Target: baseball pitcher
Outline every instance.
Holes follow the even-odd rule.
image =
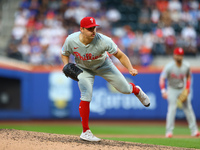
[[[93,17],[84,17],[80,22],[80,31],[73,33],[67,37],[64,44],[62,48],[62,53],[61,57],[64,64],[63,72],[66,76],[78,81],[78,84],[81,94],[79,109],[79,111],[82,123],[83,131],[80,137],[82,140],[91,141],[100,141],[100,139],[93,135],[88,125],[90,109],[89,106],[92,99],[92,95],[93,89],[94,79],[96,75],[103,77],[106,80],[121,93],[128,94],[134,93],[144,106],[147,107],[150,105],[150,101],[148,97],[142,90],[139,86],[137,86],[132,83],[128,83],[124,76],[122,74],[115,66],[112,62],[107,53],[114,55],[128,70],[130,74],[134,76],[138,74],[137,70],[133,68],[128,57],[122,52],[112,40],[112,39],[102,34],[96,32],[96,26],[99,26]],[[69,61],[69,56],[74,55],[76,64],[71,64]]]

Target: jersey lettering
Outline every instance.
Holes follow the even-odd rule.
[[[176,74],[172,73],[170,75],[171,78],[180,79],[184,79],[185,75],[181,74],[178,76]]]
[[[97,59],[103,55],[95,56],[90,53],[85,53],[87,54],[83,56],[85,57],[81,56],[81,54],[77,52],[73,52],[77,58],[81,59],[82,60],[93,60]]]

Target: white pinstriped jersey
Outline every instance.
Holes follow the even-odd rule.
[[[107,52],[111,54],[113,54],[117,53],[117,46],[112,40],[112,39],[102,34],[98,33],[96,33],[95,37],[92,41],[92,42],[87,45],[85,45],[79,41],[79,36],[81,32],[80,31],[72,34],[67,37],[64,44],[62,48],[62,54],[66,56],[70,56],[70,54],[74,55],[76,64],[80,66],[81,67],[88,69],[95,69],[102,65],[105,61],[106,57],[108,57]]]
[[[168,80],[168,86],[169,86],[176,89],[180,89],[184,87],[185,86],[186,76],[189,74],[191,74],[190,69],[189,63],[188,63],[184,61],[183,61],[181,66],[180,68],[177,66],[175,61],[168,63],[165,67],[161,74],[161,76]]]

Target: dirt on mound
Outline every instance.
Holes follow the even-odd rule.
[[[133,150],[165,150],[190,150],[186,148],[180,148],[165,146],[163,146],[147,144],[136,143],[107,140],[102,139],[100,142],[91,142],[83,141],[77,136],[58,134],[53,134],[37,132],[19,130],[11,129],[1,129],[0,132],[0,149],[3,150],[43,150],[81,150]]]

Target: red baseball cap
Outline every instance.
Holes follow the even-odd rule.
[[[177,55],[184,55],[184,50],[180,47],[178,47],[174,49],[174,54]]]
[[[95,26],[100,26],[98,25],[97,25],[95,19],[92,17],[84,17],[80,22],[80,26],[86,28],[94,27]]]

